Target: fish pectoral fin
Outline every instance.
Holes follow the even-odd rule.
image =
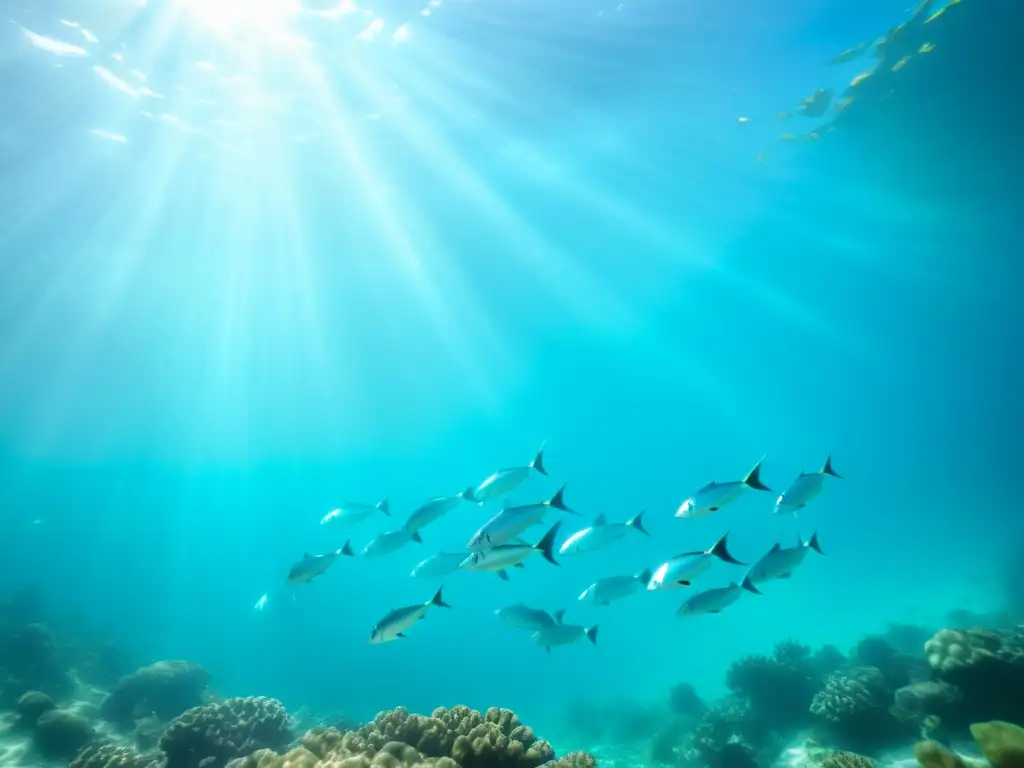
[[[788,579],[792,577],[792,573],[784,573],[786,574],[781,574],[777,577],[780,579]]]
[[[511,580],[506,570],[497,571],[497,575],[501,580],[506,581]]]
[[[403,633],[398,633],[396,636],[396,637],[401,638],[406,638],[406,635]]]
[[[714,614],[716,614],[721,613],[721,609],[717,609],[709,611],[709,613]]]
[[[678,585],[685,586],[690,586],[692,581],[688,580],[680,580],[676,582]]]
[[[526,567],[525,562],[518,562],[520,563],[516,563],[513,567],[520,568],[524,568]]]
[[[720,510],[722,508],[719,506],[712,506],[707,509],[711,512],[716,512]]]
[[[545,650],[549,653],[551,652],[551,650],[550,646],[545,646]]]

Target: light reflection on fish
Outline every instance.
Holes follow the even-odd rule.
[[[548,474],[544,466],[543,460],[544,444],[542,444],[533,460],[525,466],[499,469],[483,481],[472,491],[473,499],[480,503],[491,501],[513,490],[528,478],[533,469],[544,476]]]

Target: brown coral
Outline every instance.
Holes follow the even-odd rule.
[[[491,708],[485,714],[461,705],[450,709],[438,708],[429,716],[414,714],[403,708],[381,712],[369,723],[356,731],[342,733],[334,728],[318,728],[308,731],[301,739],[301,747],[284,754],[261,750],[228,762],[229,768],[538,768],[545,764],[553,768],[596,768],[596,761],[585,753],[573,753],[555,763],[553,748],[545,741],[537,738],[530,728],[523,725],[510,709]]]

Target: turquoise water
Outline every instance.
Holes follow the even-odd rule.
[[[811,145],[777,138],[821,123],[803,116],[777,120],[817,87],[843,88],[870,60],[826,68],[828,58],[907,19],[904,3],[783,1],[769,12],[729,2],[402,2],[291,9],[265,1],[242,17],[229,6],[111,0],[71,6],[5,3],[0,186],[0,591],[38,583],[50,603],[144,660],[183,657],[206,665],[222,693],[275,695],[292,708],[341,709],[360,719],[399,703],[421,712],[439,705],[506,706],[549,733],[574,700],[663,700],[672,683],[688,681],[707,697],[721,693],[727,665],[786,638],[845,647],[892,621],[937,625],[950,610],[1005,608],[1006,563],[1019,548],[1020,361],[1019,193],[996,172],[1020,160],[931,154],[926,165],[906,160],[927,140],[942,145],[943,123],[920,131],[835,133]],[[510,496],[516,504],[545,499],[566,482],[566,534],[604,512],[621,522],[643,509],[650,537],[631,535],[607,550],[552,566],[536,556],[504,582],[491,574],[457,573],[443,581],[449,611],[435,609],[399,643],[369,645],[370,628],[391,608],[429,600],[439,582],[411,580],[409,570],[429,553],[459,548],[501,505],[463,505],[422,532],[423,540],[380,560],[342,559],[314,583],[288,590],[283,579],[302,554],[363,545],[429,497],[456,493],[499,468],[527,463],[544,440],[548,479],[535,474]],[[638,595],[606,608],[580,605],[575,597],[596,578],[637,572],[681,551],[707,548],[726,530],[741,561],[818,531],[825,558],[812,553],[797,573],[715,616],[676,618],[687,591]],[[750,492],[717,514],[695,521],[672,517],[680,502],[710,480],[738,480],[764,455],[763,479],[777,491],[830,454],[840,475],[797,519],[772,515],[773,494]],[[599,641],[544,650],[491,615],[519,599],[600,629]],[[317,522],[344,499],[373,503],[386,496],[393,513],[340,533]],[[743,571],[718,563],[700,584],[722,587]],[[996,145],[1014,130],[975,112]],[[986,108],[1007,111],[996,86]],[[981,84],[949,85],[976,97]]]

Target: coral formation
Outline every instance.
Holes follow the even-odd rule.
[[[798,726],[806,720],[807,709],[820,683],[821,676],[808,647],[792,641],[777,644],[770,656],[751,655],[740,659],[729,668],[726,677],[726,686],[736,695],[748,701],[754,717],[771,729],[786,729]]]
[[[88,719],[74,712],[60,709],[51,709],[43,714],[36,720],[33,738],[36,749],[44,756],[54,758],[69,758],[94,738],[95,732]]]
[[[570,753],[557,761],[548,742],[537,738],[509,709],[492,708],[483,713],[461,705],[450,709],[438,708],[429,716],[414,714],[403,708],[378,713],[374,720],[358,730],[344,733],[332,728],[313,728],[302,737],[300,746],[282,754],[267,750],[257,750],[226,763],[231,768],[392,768],[422,766],[434,768],[535,768],[544,765],[554,768],[596,768],[596,760],[585,752]]]
[[[96,742],[88,745],[79,751],[70,762],[69,768],[162,768],[164,761],[163,756],[142,754],[128,747]]]
[[[22,695],[17,702],[15,709],[18,724],[23,727],[34,727],[39,717],[45,713],[55,709],[56,705],[52,698],[46,694],[38,691],[29,691]]]
[[[982,752],[994,768],[1024,768],[1024,728],[1001,720],[974,724],[970,727],[971,733]]]
[[[856,753],[845,751],[837,751],[824,756],[818,763],[819,768],[875,768],[876,763],[873,759]]]
[[[127,724],[140,717],[151,713],[163,720],[170,720],[186,711],[203,703],[202,696],[209,683],[210,675],[202,666],[186,661],[171,660],[156,662],[122,678],[101,705],[101,716],[109,722]]]
[[[670,704],[672,712],[677,715],[688,716],[698,716],[707,708],[693,686],[687,683],[679,683],[670,689]]]
[[[962,700],[959,707],[962,723],[990,720],[1024,721],[1024,642],[1024,631],[1020,628],[1010,630],[970,629],[942,629],[925,643],[924,651],[935,676],[956,686],[962,692]]]
[[[221,768],[231,759],[243,757],[261,749],[281,749],[292,741],[291,720],[284,707],[278,700],[262,697],[230,699],[189,709],[171,721],[160,740],[160,747],[167,757],[167,768]]]
[[[40,691],[56,699],[62,698],[70,693],[73,687],[71,679],[60,663],[55,645],[49,630],[41,624],[33,623],[17,627],[4,639],[0,639],[4,646],[0,648],[0,666],[6,668],[6,675],[0,678],[0,704],[13,705],[24,694],[30,691]]]

